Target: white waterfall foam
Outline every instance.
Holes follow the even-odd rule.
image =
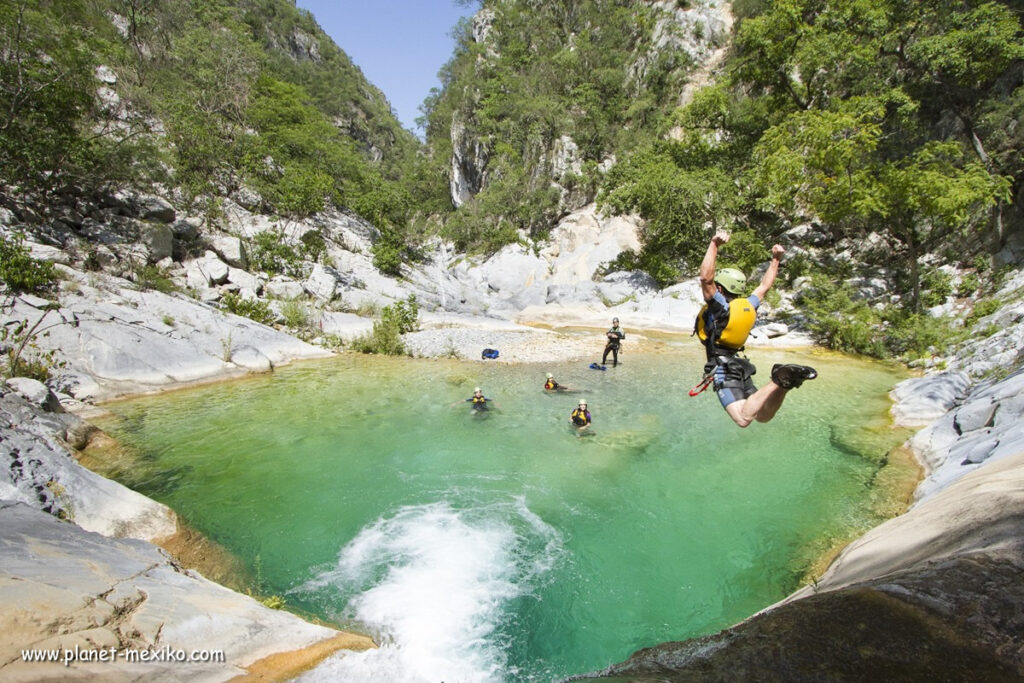
[[[509,673],[501,627],[509,618],[510,601],[529,593],[557,559],[562,549],[560,534],[527,509],[522,499],[513,502],[460,510],[446,503],[408,507],[365,528],[341,551],[336,567],[322,573],[298,589],[301,593],[335,589],[352,596],[347,603],[347,615],[374,631],[381,644],[380,649],[334,657],[299,679],[305,681],[483,682],[503,680]]]

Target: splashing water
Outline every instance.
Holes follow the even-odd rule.
[[[426,681],[491,681],[500,679],[509,667],[500,634],[510,601],[530,594],[534,585],[552,565],[561,549],[559,533],[532,514],[521,497],[513,504],[458,511],[446,502],[404,508],[391,518],[382,519],[361,531],[341,552],[336,566],[295,589],[301,594],[327,590],[353,595],[347,605],[348,616],[374,630],[382,644],[379,649],[335,658],[303,677],[302,681],[387,680],[403,683]]]

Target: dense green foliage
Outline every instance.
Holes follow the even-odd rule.
[[[463,249],[488,252],[526,236],[541,237],[563,213],[598,197],[602,208],[645,218],[642,252],[625,254],[611,267],[645,269],[664,285],[693,273],[713,231],[727,228],[733,235],[720,261],[753,273],[789,226],[814,222],[826,236],[825,249],[875,236],[875,253],[831,261],[798,254],[785,262],[781,281],[812,274],[820,281],[804,299],[819,338],[833,346],[874,354],[922,354],[941,337],[919,313],[951,296],[985,296],[993,293],[976,260],[1002,245],[1024,214],[1013,202],[1024,190],[1024,45],[1018,0],[735,0],[734,43],[716,84],[698,90],[683,108],[676,105],[693,66],[687,53],[665,33],[684,30],[664,19],[688,3],[652,3],[633,0],[480,0],[480,19],[455,28],[456,52],[441,72],[442,85],[423,105],[426,146],[400,127],[383,97],[305,12],[288,0],[0,0],[0,204],[33,192],[50,198],[95,197],[114,186],[156,184],[179,189],[216,219],[219,198],[246,189],[258,191],[258,210],[294,218],[338,208],[362,215],[382,232],[372,251],[381,271],[398,276],[426,236],[439,230]],[[249,245],[255,267],[299,276],[302,262],[321,258],[324,236],[314,233],[291,245],[279,233],[265,233]],[[864,258],[871,276],[886,272],[895,304],[883,310],[869,307],[841,283]],[[5,239],[4,279],[13,289],[32,290],[52,280]],[[935,268],[935,258],[977,268],[978,275],[957,285]],[[449,193],[454,164],[463,164],[470,197],[455,210]],[[134,274],[141,287],[163,288],[163,275],[149,267]],[[398,340],[394,324],[382,325],[382,335]],[[852,321],[845,330],[834,319],[838,310]]]
[[[24,244],[24,235],[17,233],[13,233],[9,237],[0,233],[0,279],[12,292],[30,292],[44,289],[52,285],[56,279],[56,273],[52,262],[35,260],[31,257],[29,249]]]
[[[97,16],[92,6],[82,0],[0,0],[0,147],[0,182],[18,184],[24,189],[56,194],[103,177],[116,182],[131,176],[125,171],[128,160],[147,147],[142,141],[131,139],[130,128],[113,126],[116,111],[97,97],[96,58],[110,49],[109,36],[94,26],[99,18],[112,31],[109,21]]]
[[[277,316],[271,310],[268,303],[264,300],[243,298],[237,294],[229,292],[224,294],[221,300],[221,307],[234,314],[249,318],[264,325],[270,325],[275,321]]]
[[[601,194],[602,205],[616,212],[638,211],[647,221],[643,252],[633,260],[665,284],[694,270],[714,229],[747,226],[763,252],[793,223],[819,222],[834,242],[878,233],[886,248],[877,251],[877,269],[896,266],[890,285],[904,303],[881,312],[870,308],[842,286],[817,285],[807,304],[820,340],[832,346],[877,355],[919,355],[949,336],[918,315],[922,307],[942,303],[952,291],[950,283],[923,266],[922,258],[931,252],[966,266],[1006,237],[1006,221],[1020,219],[1006,207],[1022,188],[1024,136],[1018,123],[1024,116],[1024,49],[1019,8],[1003,2],[870,0],[767,0],[734,4],[739,20],[726,78],[701,92],[674,116],[676,135],[648,143],[610,172]],[[831,282],[853,275],[837,262],[817,265]],[[743,261],[742,256],[725,252],[722,257]]]
[[[383,308],[379,319],[374,322],[372,331],[352,341],[350,345],[352,349],[365,353],[372,353],[388,355],[406,355],[408,352],[402,340],[401,335],[418,329],[419,306],[413,294],[405,301],[399,301]]]
[[[608,157],[621,154],[655,135],[661,121],[673,108],[690,57],[678,48],[651,49],[659,9],[643,3],[614,0],[563,0],[548,3],[483,1],[482,9],[492,17],[486,38],[476,41],[469,21],[458,27],[456,54],[441,72],[443,88],[433,93],[424,106],[427,139],[438,173],[450,173],[453,120],[463,126],[468,144],[479,145],[486,160],[485,179],[472,198],[446,219],[446,232],[459,246],[488,251],[515,239],[517,229],[542,235],[566,208],[560,191],[551,181],[580,194],[579,204],[592,198],[599,178],[598,165]],[[554,177],[552,158],[563,135],[569,137],[578,148],[579,173],[567,172],[564,177]]]
[[[216,207],[216,198],[244,186],[259,191],[264,209],[285,216],[306,216],[330,207],[345,208],[363,216],[404,247],[411,240],[409,222],[443,192],[443,179],[428,181],[418,141],[398,124],[382,94],[370,85],[342,51],[325,36],[310,15],[287,0],[42,0],[0,0],[0,83],[0,182],[54,191],[157,182],[175,185],[207,206]]]
[[[920,314],[907,314],[901,307],[889,306],[879,309],[873,308],[857,297],[849,285],[819,275],[813,279],[812,284],[803,294],[801,303],[810,317],[809,330],[819,342],[832,348],[879,358],[900,357],[910,360],[935,355],[942,355],[964,339],[965,331],[952,326],[949,320]]]

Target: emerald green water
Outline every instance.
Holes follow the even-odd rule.
[[[859,424],[875,423],[888,407],[887,392],[899,378],[890,367],[843,358],[754,350],[763,383],[773,362],[801,362],[818,367],[821,377],[791,393],[775,421],[741,430],[732,425],[712,393],[687,397],[703,365],[698,349],[689,345],[660,354],[626,356],[623,366],[600,373],[580,363],[510,366],[488,363],[349,356],[280,369],[270,375],[108,405],[115,417],[104,427],[143,454],[120,479],[172,507],[195,527],[234,553],[258,575],[262,593],[280,595],[300,610],[372,633],[384,646],[377,651],[330,660],[306,676],[311,680],[464,681],[549,680],[604,667],[645,646],[717,631],[792,592],[810,543],[875,523],[867,509],[869,485],[878,467],[844,447]],[[543,393],[544,372],[551,370],[562,383],[585,387],[595,435],[578,439],[567,425],[577,397]],[[498,408],[479,418],[462,402],[478,385]]]

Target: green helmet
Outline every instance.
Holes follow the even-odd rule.
[[[737,295],[741,294],[747,279],[743,272],[734,268],[723,268],[716,273],[715,282],[722,286],[722,288],[732,294]]]

